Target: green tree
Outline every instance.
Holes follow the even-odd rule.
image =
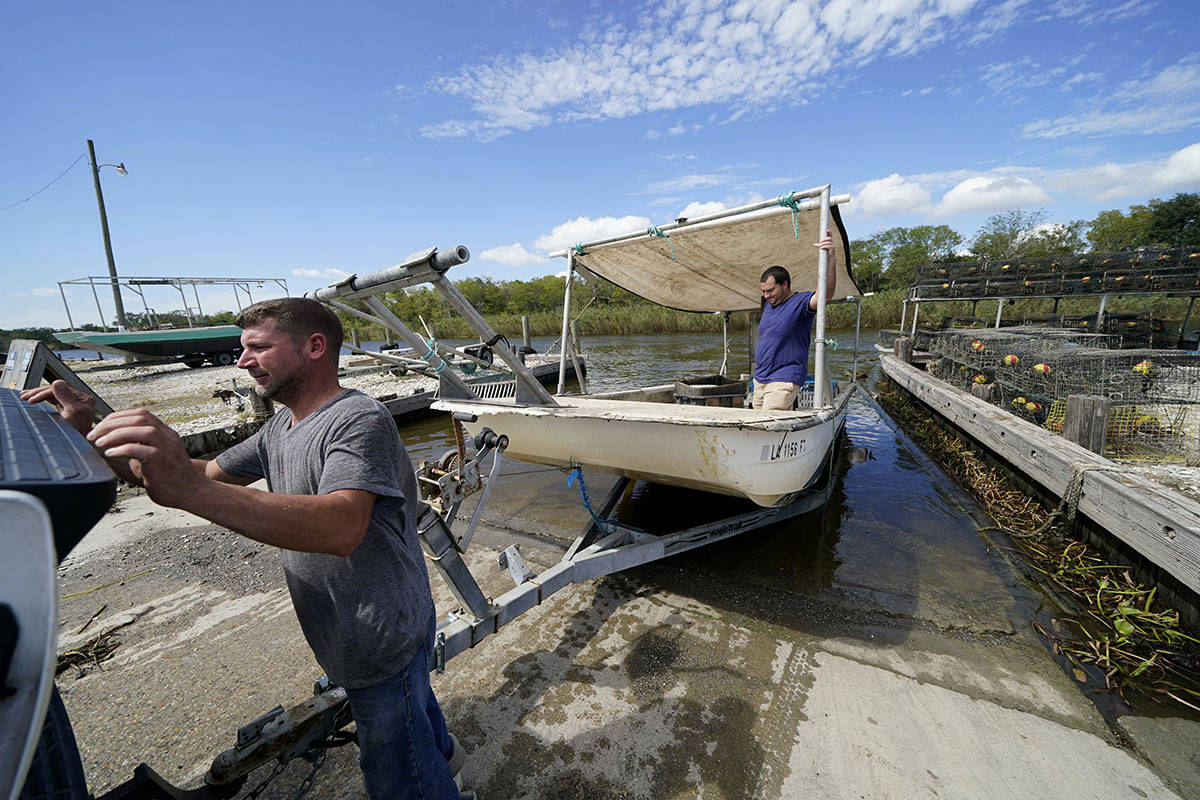
[[[1148,233],[1150,243],[1168,247],[1200,247],[1200,194],[1192,193],[1179,193],[1167,201],[1151,200],[1151,218]]]
[[[1114,209],[1101,212],[1088,223],[1087,241],[1091,249],[1097,251],[1115,251],[1131,249],[1148,244],[1152,213],[1151,205],[1135,205],[1129,207],[1128,214]]]
[[[881,273],[878,277],[877,289],[905,286],[912,282],[917,267],[930,263],[956,260],[955,252],[963,243],[962,237],[947,225],[923,225],[909,228],[897,227],[886,230],[858,243],[858,251],[851,244],[851,255],[857,282],[859,270],[858,252],[864,256],[864,277],[870,282],[873,277],[870,272],[874,264],[881,264]],[[869,292],[860,282],[860,288]]]
[[[971,243],[971,251],[977,257],[983,259],[1008,259],[1022,256],[1022,241],[1028,238],[1031,232],[1045,221],[1045,210],[1031,211],[1030,212],[1014,209],[990,216],[979,229]]]
[[[1087,223],[1082,220],[1075,220],[1065,224],[1042,224],[1023,234],[1019,239],[1017,247],[1021,257],[1040,258],[1063,254],[1072,254],[1086,250],[1083,233]]]
[[[879,291],[883,288],[884,280],[883,274],[886,262],[886,249],[876,236],[868,239],[850,240],[850,254],[855,282],[863,293]]]

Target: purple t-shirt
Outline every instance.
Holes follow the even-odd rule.
[[[816,313],[809,307],[813,292],[801,292],[793,294],[777,307],[764,303],[759,328],[759,336],[755,356],[754,380],[759,383],[776,382],[789,382],[801,385],[806,381],[812,325]]]

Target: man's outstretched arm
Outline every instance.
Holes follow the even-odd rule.
[[[377,495],[364,490],[344,489],[321,495],[295,495],[266,492],[231,483],[242,480],[228,475],[213,462],[199,462],[204,470],[197,475],[197,465],[191,460],[177,434],[146,410],[113,412],[87,435],[89,439],[108,459],[127,459],[131,471],[154,501],[161,505],[183,509],[260,542],[292,550],[347,556],[355,550],[365,535]]]

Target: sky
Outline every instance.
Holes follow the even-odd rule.
[[[989,215],[1012,209],[1043,210],[1050,221],[1065,222],[1200,188],[1200,13],[1194,0],[920,0],[573,2],[232,2],[0,2],[0,328],[68,325],[57,282],[107,272],[86,141],[93,138],[99,164],[126,164],[127,177],[104,165],[100,172],[117,271],[124,276],[284,278],[293,295],[395,264],[419,249],[466,245],[473,256],[449,275],[507,280],[562,273],[566,263],[546,253],[568,245],[826,184],[853,197],[841,213],[852,240],[895,226],[945,223],[969,239]],[[68,295],[76,324],[100,321],[89,291],[73,287]],[[200,294],[205,312],[235,308],[231,290]],[[157,310],[179,309],[178,295],[148,298]]]

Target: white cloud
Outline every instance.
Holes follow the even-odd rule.
[[[495,247],[483,251],[476,257],[481,260],[497,262],[506,266],[515,267],[535,265],[545,263],[546,258],[527,251],[519,242],[514,244]]]
[[[1149,77],[1133,79],[1077,104],[1072,112],[1054,119],[1038,119],[1023,126],[1023,135],[1029,138],[1057,138],[1065,136],[1102,136],[1126,134],[1170,133],[1200,126],[1200,55],[1193,54]]]
[[[681,211],[676,216],[676,218],[683,217],[689,219],[694,219],[723,211],[728,207],[725,203],[718,201],[712,201],[708,202],[691,202]]]
[[[59,296],[60,294],[59,290],[54,287],[40,287],[33,289],[32,294],[39,297],[55,296]]]
[[[709,173],[691,173],[672,179],[653,183],[647,186],[644,191],[653,194],[669,191],[683,191],[723,184],[728,180],[728,176]]]
[[[607,216],[594,219],[581,216],[554,227],[551,232],[540,237],[532,244],[535,250],[549,252],[569,247],[577,243],[596,240],[647,229],[651,224],[650,218],[630,215],[618,218]]]
[[[932,197],[929,191],[918,183],[904,179],[897,172],[887,177],[868,182],[852,198],[853,207],[871,215],[918,213],[928,210],[932,204]]]
[[[1032,180],[1015,176],[975,176],[962,181],[946,192],[936,210],[937,215],[947,216],[967,212],[989,212],[1044,204],[1051,199],[1044,189]]]
[[[978,27],[966,17],[976,0],[833,0],[818,9],[816,2],[724,2],[720,0],[690,0],[662,3],[627,23],[606,21],[585,26],[574,41],[541,51],[499,56],[487,62],[465,64],[456,72],[437,77],[428,88],[453,99],[469,113],[421,128],[421,135],[434,138],[473,136],[483,140],[557,123],[618,118],[712,104],[731,109],[763,109],[779,103],[800,104],[819,96],[826,76],[879,59],[907,56]],[[988,37],[1015,23],[1021,15],[986,13]]]
[[[303,268],[297,268],[292,270],[292,274],[299,277],[339,280],[349,277],[351,273],[345,271],[337,268],[329,268],[322,270]]]
[[[1157,193],[1200,190],[1200,141],[1176,151],[1161,159],[1120,164],[1108,162],[1094,167],[1061,172],[1054,176],[1056,187],[1084,193],[1094,200],[1109,200],[1128,197],[1143,198]]]

